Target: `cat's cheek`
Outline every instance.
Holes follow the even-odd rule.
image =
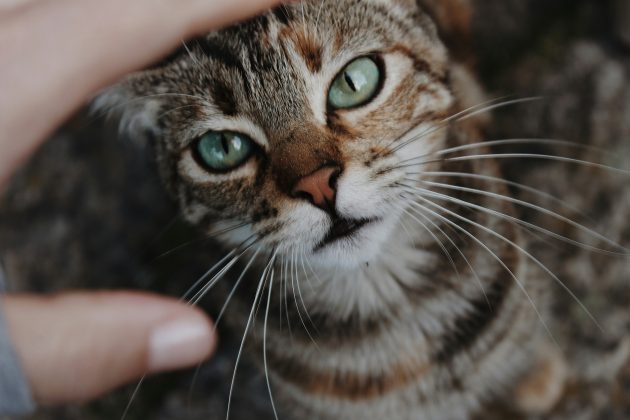
[[[291,252],[293,247],[297,247],[307,250],[315,248],[320,241],[325,237],[328,232],[330,225],[329,217],[322,211],[307,203],[301,204],[291,204],[287,206],[278,219],[283,225],[283,241],[282,246],[287,252]]]
[[[337,198],[337,203],[336,207],[339,214],[344,217],[353,219],[372,218],[384,216],[387,212],[384,194],[380,193],[382,181],[372,179],[372,171],[357,165],[349,166],[338,182]]]
[[[446,137],[446,131],[441,128],[440,123],[432,122],[420,124],[398,141],[396,143],[401,146],[396,151],[396,155],[400,161],[404,161],[409,164],[414,164],[414,166],[410,166],[406,168],[409,172],[417,172],[423,168],[422,162],[426,160],[430,160],[431,155],[444,148]]]

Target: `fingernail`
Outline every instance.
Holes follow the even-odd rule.
[[[212,351],[214,346],[214,338],[212,328],[207,320],[198,315],[175,320],[158,327],[151,333],[149,344],[148,371],[152,373],[179,369],[192,366],[206,359]]]

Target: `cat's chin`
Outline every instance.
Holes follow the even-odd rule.
[[[367,221],[359,228],[350,235],[342,237],[330,242],[316,247],[310,257],[311,264],[318,268],[337,271],[355,270],[364,266],[378,261],[383,253],[383,247],[388,241],[395,229],[396,221],[393,217],[385,219],[375,219]]]

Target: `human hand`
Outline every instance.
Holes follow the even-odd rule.
[[[280,0],[0,0],[0,154],[0,195],[9,177],[60,124],[96,92],[126,74],[158,59],[187,37],[222,26],[267,8]],[[196,364],[209,356],[214,346],[211,322],[204,314],[179,302],[164,298],[126,293],[76,293],[47,298],[28,296],[8,296],[0,299],[12,340],[38,403],[51,404],[90,399],[144,374],[185,367]]]
[[[96,92],[129,72],[151,63],[189,37],[246,17],[271,6],[280,0],[13,0],[6,3],[0,0],[0,106],[0,189],[12,173],[57,126]]]
[[[120,385],[144,375],[182,368],[199,363],[210,355],[215,345],[212,324],[202,312],[167,298],[133,293],[95,292],[89,293],[68,293],[52,297],[8,296],[0,299],[0,307],[4,310],[7,325],[14,347],[18,354],[35,400],[40,404],[47,405],[90,400]]]

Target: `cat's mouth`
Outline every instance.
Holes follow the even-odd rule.
[[[349,219],[335,218],[333,220],[333,224],[329,231],[323,240],[315,247],[314,251],[318,251],[331,244],[339,240],[350,238],[360,230],[367,225],[377,221],[377,218],[369,219]]]

